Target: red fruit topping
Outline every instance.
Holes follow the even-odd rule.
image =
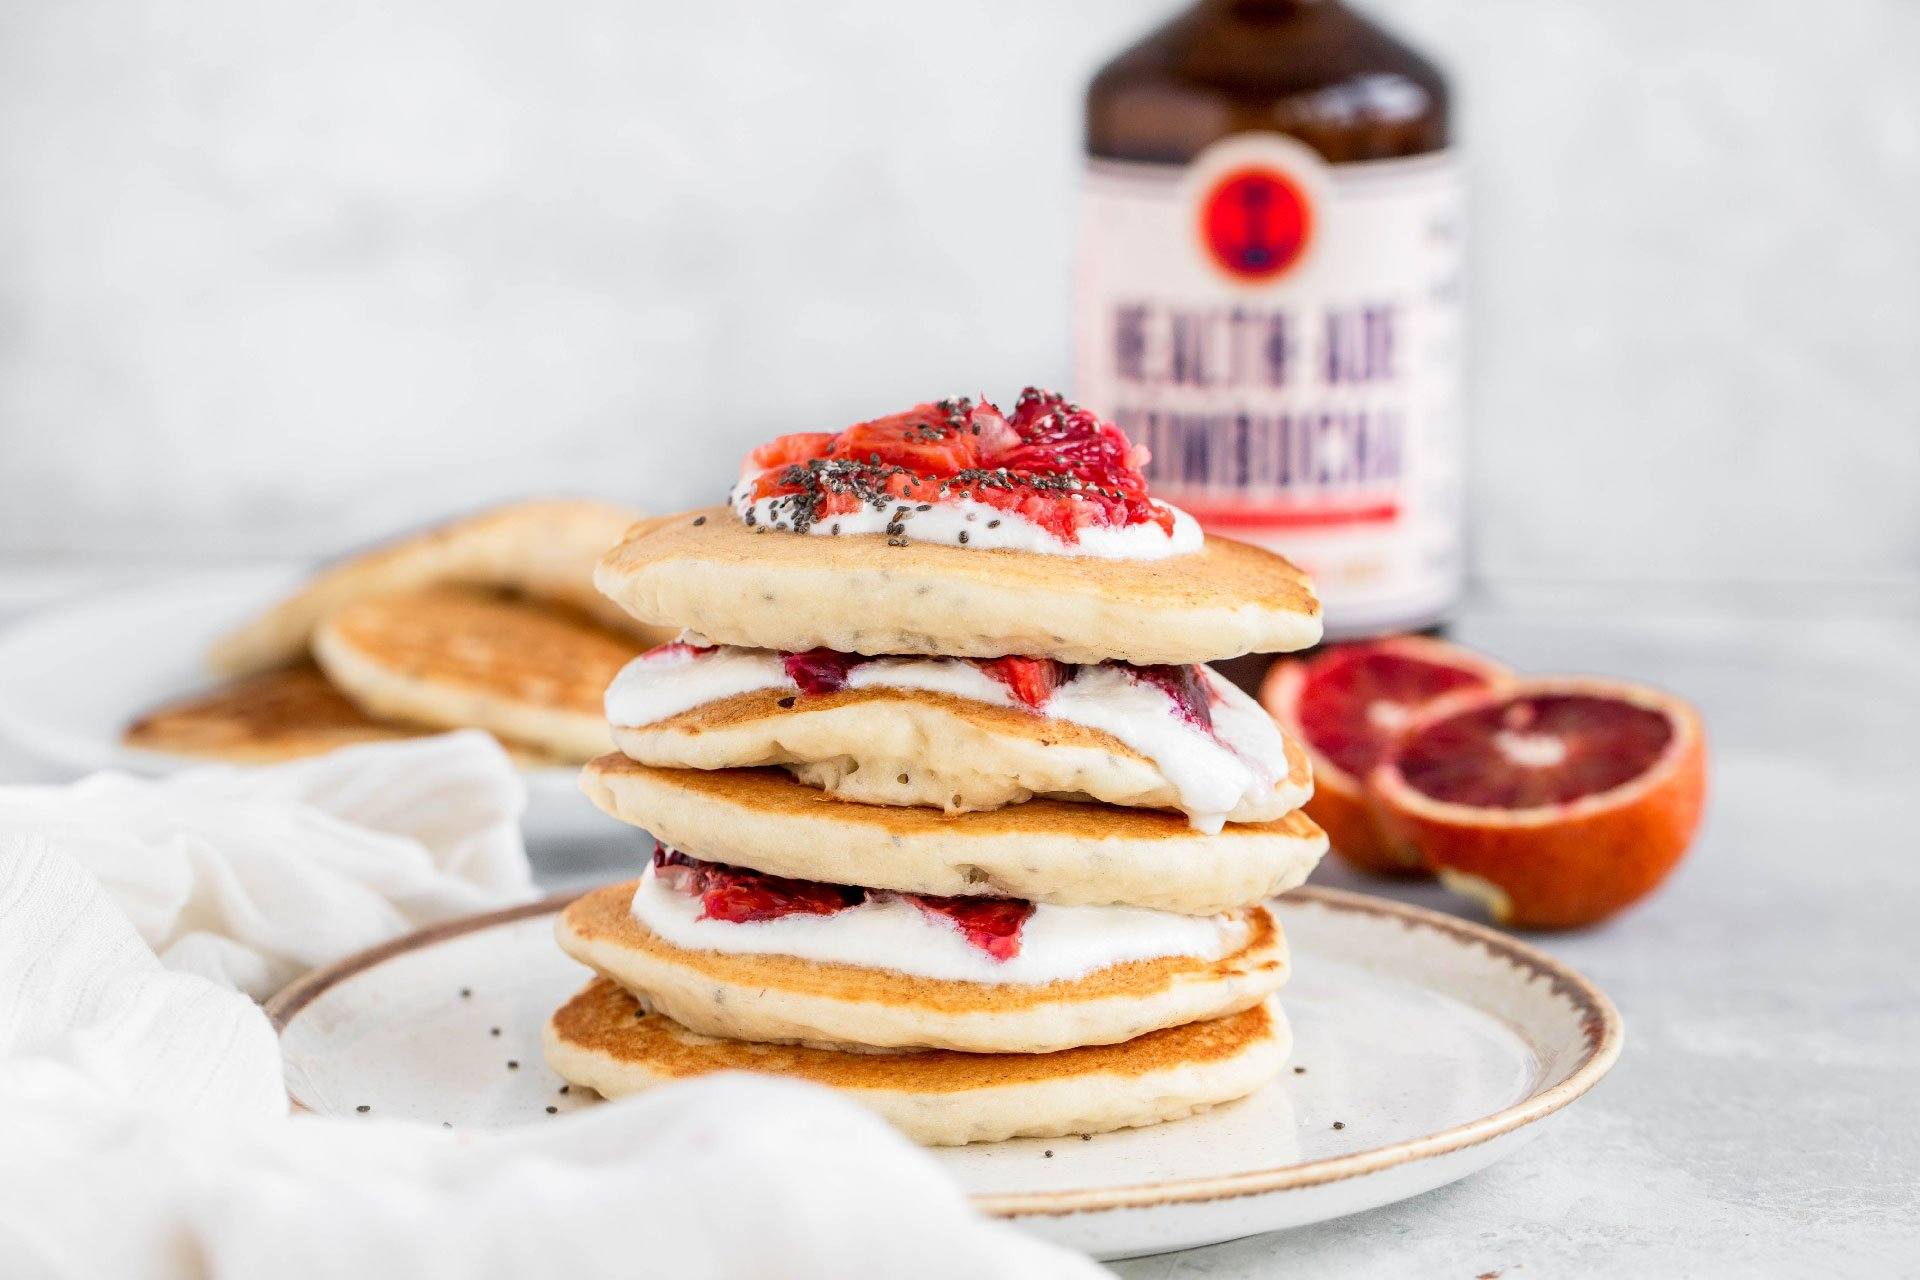
[[[835,437],[832,433],[808,432],[785,435],[759,446],[750,452],[743,470],[747,474],[757,474],[768,469],[786,466],[822,456]]]
[[[919,405],[905,412],[853,425],[832,438],[821,456],[903,468],[920,476],[950,476],[978,464],[982,456],[983,419],[994,423],[996,439],[1005,425],[998,412],[989,405],[976,408],[967,400]]]
[[[980,670],[1006,685],[1014,698],[1026,706],[1037,710],[1045,704],[1053,691],[1070,676],[1068,665],[1055,660],[1014,656],[978,662]]]
[[[865,889],[774,876],[743,868],[699,860],[657,844],[653,859],[657,876],[669,885],[702,897],[702,918],[737,923],[770,920],[793,914],[830,915],[865,901]]]
[[[946,919],[959,928],[968,942],[1002,962],[1018,955],[1021,943],[1021,930],[1035,910],[1034,904],[1023,900],[985,897],[943,897],[908,894],[902,896],[926,913]]]
[[[1140,666],[1116,663],[1138,680],[1158,687],[1171,698],[1180,717],[1196,727],[1211,733],[1213,726],[1211,708],[1214,696],[1208,682],[1203,679],[1199,667],[1193,664]]]
[[[843,654],[824,647],[803,652],[782,654],[782,660],[786,674],[806,695],[815,696],[836,692],[844,688],[850,671],[868,659],[862,656]]]
[[[1150,457],[1144,446],[1134,447],[1123,432],[1115,425],[1053,393],[1029,387],[1023,391],[1010,422],[1021,443],[992,459],[997,464],[1014,470],[1072,474],[1109,488],[1142,495],[1148,490],[1142,469]]]
[[[641,657],[648,660],[693,658],[714,652],[718,646],[698,646],[680,641],[673,641],[655,647],[643,653]]]
[[[1132,446],[1119,428],[1055,395],[1028,388],[1010,421],[993,404],[961,398],[918,405],[909,411],[857,424],[834,436],[812,433],[782,437],[750,453],[743,473],[754,499],[779,498],[767,515],[772,526],[805,531],[819,522],[866,508],[893,512],[888,534],[904,537],[920,505],[967,498],[1028,520],[1072,544],[1086,527],[1118,527],[1151,522],[1171,533],[1172,512],[1149,501],[1142,468],[1147,451]]]

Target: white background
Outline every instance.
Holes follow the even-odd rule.
[[[7,564],[324,551],[437,511],[531,489],[595,490],[663,508],[715,499],[746,444],[782,430],[830,427],[940,392],[1066,381],[1069,365],[1067,278],[1081,91],[1093,67],[1172,8],[1165,0],[654,0],[341,0],[11,0],[0,8],[0,556]],[[1371,6],[1453,69],[1475,181],[1474,566],[1483,583],[1585,581],[1916,594],[1920,559],[1920,4],[1901,0],[1378,0]]]

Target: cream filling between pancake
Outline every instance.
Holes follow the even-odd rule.
[[[632,915],[641,926],[681,949],[739,954],[782,955],[820,962],[899,972],[932,979],[987,984],[1033,985],[1079,978],[1126,961],[1171,957],[1222,958],[1245,943],[1246,924],[1235,916],[1196,917],[1137,907],[1036,905],[1020,931],[1020,951],[1008,960],[997,959],[966,939],[959,928],[894,895],[874,893],[864,902],[828,915],[796,913],[764,921],[736,922],[702,919],[701,897],[663,882],[650,864],[643,873],[632,903]]]
[[[1203,665],[1202,676],[1217,699],[1211,704],[1212,733],[1186,720],[1166,691],[1111,665],[1082,666],[1035,711],[1016,701],[1006,685],[963,658],[891,657],[862,661],[846,674],[846,689],[898,689],[937,692],[998,707],[1015,708],[1105,732],[1153,762],[1177,793],[1179,806],[1196,829],[1216,834],[1241,800],[1270,791],[1287,772],[1284,739],[1272,719],[1245,693]],[[706,653],[670,650],[640,656],[623,669],[608,688],[605,704],[608,721],[620,727],[643,727],[706,704],[760,690],[799,690],[776,651],[721,646]]]
[[[823,517],[806,529],[808,536],[886,534],[895,520],[894,512],[903,505],[911,509],[902,534],[911,540],[981,550],[1014,550],[1041,554],[1123,560],[1162,559],[1200,551],[1205,536],[1196,520],[1181,509],[1153,499],[1154,505],[1172,513],[1174,524],[1170,532],[1151,520],[1124,526],[1087,526],[1077,530],[1077,540],[1070,543],[1028,519],[972,499],[950,498],[918,511],[918,503],[892,503],[878,510],[866,504],[856,511]],[[790,494],[752,500],[752,478],[735,487],[728,498],[737,518],[748,525],[792,533]]]

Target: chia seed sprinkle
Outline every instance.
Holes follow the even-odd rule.
[[[706,516],[702,515],[695,518],[692,522],[693,525],[697,527],[705,524],[707,520]]]
[[[370,1112],[371,1108],[369,1104],[361,1104],[356,1107],[356,1112],[364,1114]]]

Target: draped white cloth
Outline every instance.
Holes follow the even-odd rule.
[[[0,787],[0,1274],[9,1277],[421,1277],[1064,1276],[1101,1274],[1090,1262],[978,1218],[935,1163],[877,1119],[823,1090],[744,1076],[716,1077],[492,1135],[367,1118],[346,1122],[287,1114],[277,1041],[254,1000],[302,970],[431,921],[528,897],[532,886],[516,827],[525,792],[507,759],[484,734],[354,748],[314,761],[261,769],[207,768],[159,782],[105,774],[65,787]]]

